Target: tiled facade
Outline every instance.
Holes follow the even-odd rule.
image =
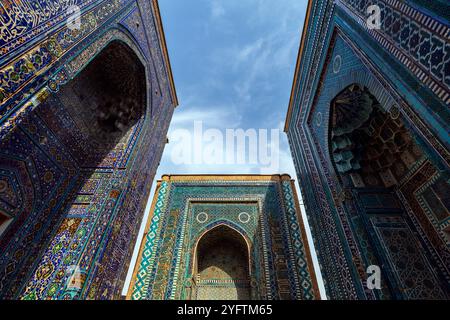
[[[247,175],[201,175],[193,176],[171,175],[162,177],[157,186],[152,207],[127,298],[135,300],[150,299],[318,299],[319,295],[303,224],[301,218],[293,181],[288,175]]]
[[[0,223],[5,227],[0,229],[0,299],[110,299],[119,297],[154,175],[165,144],[168,126],[177,103],[157,1],[126,0],[20,1],[6,1],[0,3],[0,140]],[[70,5],[77,5],[80,10],[80,28],[72,28],[68,22],[75,17],[67,10]]]
[[[449,171],[450,93],[450,26],[448,16],[449,5],[447,1],[342,0],[338,1],[310,0],[302,37],[287,118],[285,127],[302,191],[328,297],[335,299],[444,299],[450,298],[450,232]],[[371,265],[380,266],[382,288],[371,290],[366,283],[368,276],[367,269]],[[381,28],[368,28],[368,5],[378,5],[381,15]]]

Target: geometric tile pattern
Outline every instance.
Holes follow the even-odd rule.
[[[134,283],[135,288],[133,292],[133,299],[138,300],[142,299],[142,292],[145,292],[148,287],[148,283],[145,282],[148,278],[147,275],[149,271],[152,267],[154,260],[153,250],[158,241],[157,237],[158,235],[157,233],[159,224],[162,217],[161,213],[165,203],[165,197],[167,193],[168,183],[166,182],[162,182],[160,187],[156,190],[157,198],[153,212],[153,215],[151,219],[150,228],[147,233],[145,240],[146,242],[142,255],[139,271],[136,276]]]
[[[127,299],[189,299],[205,297],[205,292],[211,291],[211,295],[223,298],[236,298],[249,297],[244,293],[246,281],[250,281],[251,299],[318,299],[318,292],[304,229],[300,216],[296,197],[292,190],[293,182],[289,176],[176,176],[164,176],[156,191],[152,213],[138,258],[134,274]],[[249,280],[233,280],[234,285],[227,285],[226,280],[203,278],[207,273],[197,273],[196,268],[200,250],[196,251],[204,236],[208,238],[207,245],[214,245],[215,238],[208,235],[214,234],[219,238],[221,234],[214,233],[217,228],[227,228],[247,243],[249,250]],[[231,268],[236,262],[224,263],[223,268]],[[228,251],[224,251],[221,255],[225,258]],[[214,275],[213,268],[209,274]]]
[[[166,134],[177,100],[172,78],[157,1],[123,0],[49,1],[3,1],[0,5],[0,22],[7,25],[0,28],[0,83],[0,213],[6,215],[8,226],[0,235],[0,299],[112,299],[120,296],[152,181],[166,141]],[[79,4],[81,24],[79,29],[69,28],[67,5]],[[75,272],[80,281],[76,286],[71,281]]]
[[[309,2],[305,27],[303,32],[285,127],[307,210],[306,211],[315,243],[327,294],[331,298],[338,299],[431,298],[448,297],[450,282],[448,235],[448,196],[450,156],[449,121],[448,104],[450,100],[449,74],[450,58],[447,41],[450,30],[443,13],[446,7],[442,2],[421,2],[417,4],[388,0],[348,0],[336,1],[318,0]],[[379,104],[382,115],[402,123],[404,133],[392,133],[396,143],[402,143],[398,136],[411,137],[412,148],[405,151],[398,161],[393,161],[392,174],[387,169],[381,176],[385,185],[391,185],[389,196],[379,192],[371,199],[360,190],[351,186],[335,168],[330,151],[332,107],[336,97],[351,85],[366,88]],[[400,251],[404,257],[389,252],[392,243],[404,239],[384,225],[386,232],[376,231],[371,221],[380,212],[409,226],[408,239],[417,243],[419,255],[407,254],[407,241]],[[393,267],[384,271],[393,284],[402,277],[404,286],[383,287],[379,292],[366,288],[367,266],[384,263]],[[381,8],[381,29],[367,29],[367,6],[376,4]],[[408,264],[417,264],[424,267],[417,283],[409,281],[409,274],[402,267],[404,261]],[[395,198],[396,208],[368,208],[363,202],[386,205]],[[358,163],[350,171],[355,185],[367,187],[354,173]],[[344,152],[338,155],[345,161],[350,155]],[[388,141],[389,134],[382,133],[382,140]],[[386,148],[386,153],[395,152],[395,148]],[[348,118],[356,110],[348,109]],[[431,283],[438,288],[429,291]],[[333,141],[342,146],[345,141]]]

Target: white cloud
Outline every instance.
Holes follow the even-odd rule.
[[[291,1],[281,1],[273,6],[273,1],[265,0],[244,1],[241,6],[252,9],[252,13],[246,21],[246,26],[238,25],[234,33],[239,33],[238,29],[244,27],[257,30],[270,30],[265,32],[255,32],[258,36],[241,45],[238,41],[230,47],[226,48],[221,47],[211,53],[211,58],[217,67],[216,73],[220,78],[220,73],[233,71],[236,76],[227,84],[232,87],[237,98],[237,103],[242,103],[250,108],[256,106],[249,103],[254,99],[255,95],[268,94],[272,88],[273,76],[282,73],[288,73],[291,78],[300,37],[300,29],[304,16],[304,9],[306,1],[295,0]],[[224,5],[236,9],[237,1],[223,1]],[[220,21],[218,28],[225,29],[226,21]],[[220,24],[224,24],[221,28]]]
[[[225,10],[222,4],[219,0],[214,0],[212,1],[211,2],[211,17],[214,19],[216,19],[225,15]]]
[[[241,125],[242,117],[236,110],[235,106],[231,104],[227,105],[210,105],[204,106],[196,105],[195,107],[184,105],[177,108],[172,119],[170,129],[184,128],[193,129],[194,121],[202,121],[205,127],[224,128],[233,128]]]

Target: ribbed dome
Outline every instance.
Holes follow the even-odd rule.
[[[361,168],[359,161],[361,157],[357,148],[352,140],[351,135],[354,131],[362,127],[368,120],[373,110],[374,106],[377,102],[371,96],[367,90],[356,85],[352,85],[340,94],[333,102],[333,109],[331,123],[331,149],[338,172],[343,173],[353,170],[357,170]]]
[[[350,133],[359,128],[368,120],[373,109],[374,101],[366,90],[354,85],[349,87],[336,98],[334,102],[334,109],[332,123],[333,130],[332,133],[333,136],[339,136]]]

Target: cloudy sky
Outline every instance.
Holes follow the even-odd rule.
[[[159,3],[179,104],[175,111],[169,130],[169,142],[166,146],[156,178],[160,178],[162,174],[213,173],[287,173],[296,178],[286,136],[283,131],[301,33],[308,0],[160,0]],[[237,151],[227,145],[225,138],[227,129],[255,130],[258,152],[267,151],[271,161],[257,157],[256,162],[250,159],[250,149],[246,149],[247,157],[245,163],[223,163],[222,159]],[[139,248],[148,214],[147,210],[136,247]],[[195,134],[193,121],[197,121],[197,134],[200,124],[203,133],[210,132],[209,136]],[[132,260],[129,277],[134,266]]]

